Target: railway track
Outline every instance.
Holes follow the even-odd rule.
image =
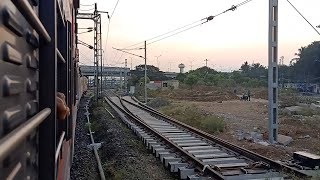
[[[141,138],[148,149],[154,153],[156,157],[160,159],[164,166],[174,173],[178,173],[180,179],[222,179],[233,180],[256,179],[290,179],[292,175],[301,178],[308,178],[308,176],[302,172],[237,146],[204,132],[187,125],[165,115],[160,113],[153,109],[129,97],[119,97],[113,94],[109,93],[105,99],[115,110],[126,124]]]

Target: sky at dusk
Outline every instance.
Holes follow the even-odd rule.
[[[163,71],[173,71],[178,72],[178,64],[182,63],[186,65],[185,72],[205,65],[205,59],[209,59],[208,66],[221,71],[228,71],[237,70],[244,61],[259,63],[267,66],[268,58],[268,0],[253,0],[234,11],[230,11],[205,24],[147,46],[147,63],[159,67]],[[120,0],[110,21],[109,35],[107,40],[108,19],[106,15],[102,15],[102,32],[105,66],[119,66],[124,67],[124,61],[128,58],[128,67],[144,64],[144,59],[117,51],[111,48],[124,48],[151,38],[209,16],[214,15],[242,2],[243,0],[160,0]],[[284,55],[284,63],[288,65],[299,47],[305,46],[314,41],[319,41],[320,37],[302,18],[290,5],[286,0],[279,0],[279,58]],[[320,25],[319,0],[290,0],[314,26]],[[98,10],[107,11],[111,14],[118,0],[80,0],[81,4],[88,5],[98,2]],[[80,45],[80,63],[93,65],[93,51]],[[79,34],[79,39],[93,45],[93,33]],[[93,27],[93,22],[89,20],[79,20],[79,28]],[[82,12],[94,12],[89,10],[94,6],[81,6]],[[144,50],[135,50],[129,52],[144,56]],[[141,47],[142,43],[133,47]],[[82,32],[86,30],[78,30]]]

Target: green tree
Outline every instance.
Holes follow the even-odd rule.
[[[138,83],[139,80],[137,76],[133,74],[132,74],[128,80],[128,86],[133,86],[137,83]]]
[[[159,68],[152,65],[147,65],[147,71],[150,72],[159,72]],[[143,64],[136,66],[136,70],[139,71],[144,71],[145,69],[145,65]]]
[[[240,70],[245,74],[247,74],[249,71],[250,67],[247,61],[245,61],[244,64],[241,65]]]
[[[319,72],[320,66],[320,41],[316,41],[312,43],[305,47],[301,47],[295,55],[298,57],[295,64],[293,64],[293,79],[296,79],[297,81],[304,82],[320,82],[320,70]]]
[[[144,86],[145,82],[145,78],[143,77],[142,76],[139,80],[139,84],[140,86]],[[147,79],[147,83],[150,83],[150,80],[148,76]]]
[[[186,74],[180,73],[176,76],[176,79],[180,82],[184,82],[185,78],[186,78]]]
[[[189,85],[191,89],[192,89],[194,85],[198,82],[199,78],[195,75],[193,74],[189,74],[185,79],[185,81],[184,79],[185,84]]]

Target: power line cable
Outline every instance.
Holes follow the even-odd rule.
[[[105,54],[106,54],[107,50],[107,44],[109,35],[109,31],[110,27],[111,19],[112,18],[117,6],[119,2],[119,0],[117,0],[116,4],[114,8],[110,17],[110,19],[108,15],[108,19],[109,19],[107,30],[107,36],[105,42],[105,46],[104,47],[105,51],[102,52]],[[103,64],[105,61],[105,56],[103,56]]]
[[[119,2],[119,0],[117,0],[116,4],[114,8],[110,17],[111,18],[112,18],[116,8]]]
[[[169,34],[171,35],[165,37],[158,40],[156,40],[148,44],[154,43],[172,36],[175,35],[176,35],[190,29],[194,28],[203,24],[214,19],[214,18],[219,16],[229,11],[234,11],[239,7],[244,5],[252,1],[253,0],[246,0],[236,5],[232,5],[231,8],[226,9],[226,10],[219,13],[213,16],[213,15],[203,18],[202,19],[186,25],[173,30],[160,35],[154,37],[146,40],[145,41],[149,41],[166,35]],[[144,42],[144,41],[140,42],[126,47],[122,49],[124,49],[135,46]],[[192,25],[199,22],[204,21],[204,20],[208,20],[206,21],[201,23],[194,26],[193,26],[190,25]],[[135,48],[133,49],[129,49],[132,50],[136,50]],[[179,31],[178,30],[183,29],[185,30],[183,30]],[[170,33],[175,33],[174,34],[172,34]],[[139,48],[143,46],[138,47]],[[185,27],[186,29],[184,29]],[[187,28],[188,27],[190,28]]]
[[[203,19],[195,21],[191,23],[180,27],[170,31],[154,37],[148,39],[145,41],[149,41],[165,35],[172,33],[181,29],[185,28],[194,24],[202,21],[206,19],[207,18],[203,18]],[[141,42],[128,46],[124,48],[123,49],[123,50],[128,48],[131,47],[136,46],[136,45],[144,43],[144,41],[141,41]],[[136,49],[131,49],[134,50]],[[129,50],[131,50],[130,48]]]
[[[203,24],[207,22],[202,22],[202,23],[195,25],[183,30],[177,32],[168,36],[166,36],[157,40],[153,41],[149,43],[146,44],[149,45],[162,40],[178,34],[191,29],[202,25]]]
[[[295,10],[310,26],[320,35],[319,31],[304,17],[306,16],[303,16],[301,12],[288,0],[287,1]]]

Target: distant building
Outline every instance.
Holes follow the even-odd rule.
[[[154,90],[159,89],[171,89],[169,88],[178,89],[179,87],[179,81],[177,80],[168,80],[164,81],[149,81],[151,82],[147,84],[147,88],[150,89]]]
[[[175,72],[164,72],[164,76],[165,76],[171,79],[176,79],[177,73]]]
[[[162,81],[162,89],[170,89],[168,88],[178,89],[179,87],[179,81],[177,80],[169,80],[167,81]]]

